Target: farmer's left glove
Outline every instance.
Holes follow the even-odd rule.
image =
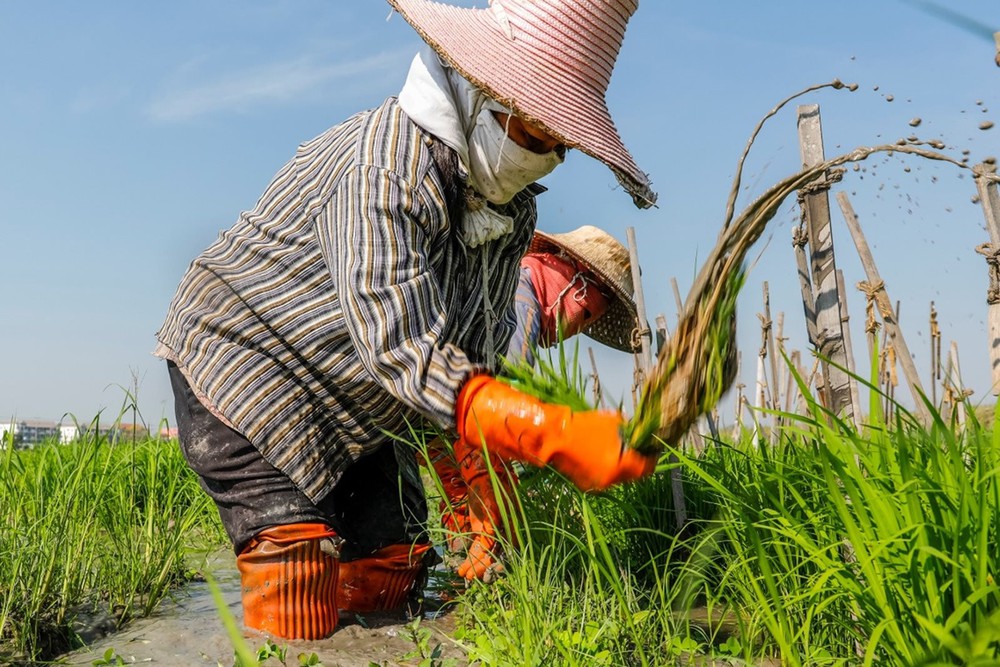
[[[502,568],[499,561],[498,533],[511,517],[516,501],[514,488],[518,479],[511,466],[498,457],[459,439],[451,452],[442,446],[430,448],[431,461],[447,499],[441,502],[442,524],[451,533],[450,548],[456,552],[464,550],[467,555],[457,570],[459,575],[467,579],[483,579]]]

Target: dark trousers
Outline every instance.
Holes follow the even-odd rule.
[[[175,363],[167,362],[175,400],[176,419],[181,449],[189,465],[199,476],[201,485],[216,503],[224,526],[238,554],[257,533],[274,526],[305,522],[327,523],[345,541],[341,559],[348,560],[366,556],[384,546],[428,541],[425,529],[427,514],[426,502],[413,453],[402,445],[387,445],[353,464],[330,494],[317,503],[310,501],[285,474],[271,465],[247,439],[214,416],[197,398]]]

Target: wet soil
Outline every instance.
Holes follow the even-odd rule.
[[[169,665],[177,667],[204,665],[228,667],[233,665],[233,648],[206,582],[193,582],[177,592],[172,599],[165,600],[151,616],[133,621],[119,631],[91,642],[88,646],[61,657],[58,664],[90,667],[110,649],[127,664]],[[287,648],[286,665],[297,665],[299,653],[315,653],[325,667],[359,667],[420,664],[419,657],[404,658],[417,648],[407,628],[409,620],[401,614],[365,617],[341,616],[341,625],[331,638],[317,641],[273,640],[279,648]],[[228,608],[239,623],[242,619],[238,573],[234,556],[221,554],[213,557],[207,569],[216,580]],[[450,657],[462,664],[464,654],[448,637],[456,629],[453,615],[439,612],[420,620],[420,628],[430,632],[422,646],[431,650],[440,644],[441,657]],[[266,644],[267,636],[244,629],[243,634],[253,652]],[[277,658],[272,658],[263,665],[279,665]]]

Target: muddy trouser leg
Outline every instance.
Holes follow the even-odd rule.
[[[418,471],[411,452],[388,445],[352,465],[332,492],[318,503],[313,503],[280,471],[270,464],[246,438],[226,425],[202,405],[175,364],[167,362],[175,399],[175,409],[181,449],[189,465],[199,476],[201,486],[215,502],[226,531],[240,557],[259,549],[274,551],[273,546],[289,547],[289,526],[302,525],[309,540],[324,539],[314,532],[316,524],[325,526],[342,540],[340,552],[343,562],[370,557],[384,549],[399,550],[406,546],[408,567],[411,552],[420,555],[430,554],[425,529],[427,511]],[[422,558],[405,569],[413,582],[405,592],[408,596],[425,575],[426,567]],[[289,553],[271,558],[294,560],[304,556]],[[326,584],[325,580],[303,590],[322,589]],[[321,560],[306,544],[305,551]],[[279,538],[272,533],[276,528],[281,533]]]

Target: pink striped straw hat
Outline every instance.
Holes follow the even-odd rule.
[[[436,52],[475,86],[560,141],[605,163],[641,209],[651,206],[657,201],[647,175],[641,171],[624,145],[610,116],[605,96],[628,21],[637,8],[638,0],[491,0],[487,9],[462,8],[428,0],[387,0]]]

